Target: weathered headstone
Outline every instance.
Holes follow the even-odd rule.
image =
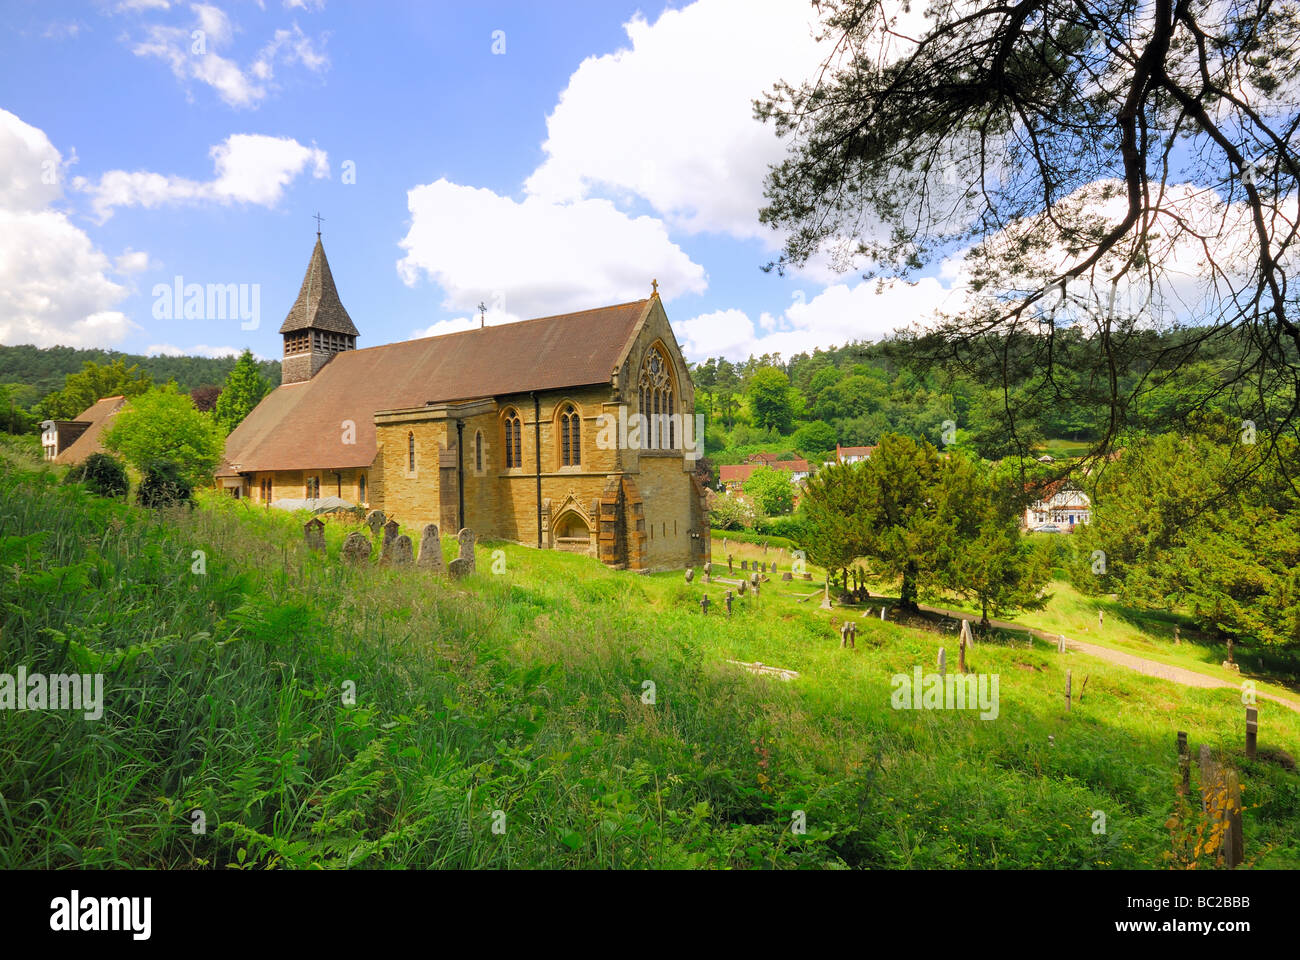
[[[964,675],[967,671],[966,662],[966,650],[972,636],[969,621],[963,619],[959,641],[959,672]]]
[[[385,558],[390,551],[391,545],[396,539],[400,532],[398,523],[394,520],[389,520],[382,526],[383,539],[381,547],[381,558]]]
[[[703,566],[704,578],[705,583],[711,583],[711,570],[712,566],[711,561],[706,561]]]
[[[724,599],[727,615],[731,616],[732,611],[733,597],[732,591],[728,590],[725,595]]]
[[[710,604],[708,595],[706,594],[701,599],[700,603],[702,614],[707,615]]]
[[[856,622],[850,622],[848,625],[850,629],[849,632],[850,646],[855,648],[857,627]]]
[[[728,566],[728,570],[729,574],[734,573],[733,560],[733,555],[728,554],[727,560]]]
[[[345,539],[342,549],[342,557],[346,560],[354,562],[363,562],[369,560],[373,548],[370,539],[359,532],[353,530]]]
[[[392,547],[392,562],[397,565],[409,565],[413,563],[413,546],[411,538],[407,535],[400,535],[395,540]]]
[[[444,561],[440,539],[439,527],[435,524],[429,523],[424,526],[422,530],[419,555],[417,563],[421,567],[440,573],[444,570]]]
[[[457,535],[459,550],[458,559],[466,561],[469,574],[473,574],[476,568],[474,551],[475,541],[475,536],[471,528],[462,528]]]
[[[751,584],[755,597],[759,596],[760,580],[758,573],[753,573],[751,577]]]
[[[1174,640],[1174,644],[1177,646],[1181,644],[1180,635],[1180,629],[1179,625],[1174,625],[1174,632],[1173,636]]]
[[[688,584],[692,583],[694,576],[694,570],[691,566],[685,569],[685,582]]]
[[[376,509],[369,512],[366,516],[364,522],[370,529],[372,537],[379,537],[383,530],[386,520],[385,514],[380,510]]]
[[[748,561],[743,559],[740,566],[742,571],[748,571]]]
[[[846,622],[840,626],[841,648],[847,647],[848,641],[848,636],[849,624]]]
[[[1257,755],[1258,712],[1256,708],[1247,706],[1246,711],[1246,741],[1245,750],[1247,759],[1255,759]]]
[[[1058,637],[1057,653],[1062,654],[1066,652],[1066,637],[1061,633]]]
[[[802,579],[806,581],[812,581],[812,575],[809,571],[802,574]]]
[[[781,574],[782,581],[792,581],[792,573],[788,571]]]
[[[940,674],[942,676],[946,677],[946,653],[944,648],[940,646],[938,653],[937,662]]]
[[[887,618],[887,608],[884,606],[882,606],[880,612],[880,619],[884,622]]]
[[[746,592],[746,580],[740,579],[738,586],[738,591],[739,595],[743,597]]]
[[[451,578],[459,580],[469,575],[472,571],[470,564],[462,558],[458,557],[449,562],[447,568]]]
[[[304,524],[304,532],[306,544],[309,549],[319,551],[325,550],[324,522],[318,518],[314,517]]]

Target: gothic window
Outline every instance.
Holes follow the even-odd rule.
[[[480,473],[483,469],[483,440],[481,431],[476,431],[475,438],[475,469]]]
[[[413,432],[408,432],[408,472],[414,473],[416,468],[415,442]]]
[[[521,421],[517,412],[512,409],[507,412],[503,422],[505,451],[507,468],[522,467]]]
[[[675,425],[673,415],[675,411],[675,398],[670,364],[657,345],[648,352],[642,366],[639,380],[641,412],[649,419],[648,447],[652,449],[666,448],[674,449],[676,445]]]
[[[581,426],[580,415],[572,404],[566,404],[561,410],[559,421],[561,442],[560,447],[560,460],[561,466],[576,466],[580,464],[581,458],[580,440]]]
[[[271,477],[265,477],[260,482],[260,488],[261,500],[265,503],[270,503],[273,495],[273,483]]]
[[[367,480],[365,474],[360,474],[358,478],[358,499],[360,503],[367,503]]]

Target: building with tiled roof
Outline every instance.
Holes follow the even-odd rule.
[[[79,464],[92,454],[105,451],[101,441],[103,432],[126,403],[126,397],[120,395],[99,399],[71,421],[47,420],[41,423],[42,448],[45,459],[62,464]]]
[[[837,442],[836,449],[836,460],[840,463],[855,463],[867,460],[874,454],[877,446],[840,446]]]
[[[812,469],[807,460],[777,460],[775,454],[767,453],[756,453],[747,458],[743,464],[723,465],[719,467],[719,482],[727,491],[743,500],[743,486],[757,469],[764,467],[790,472],[791,483],[800,484],[811,475]]]
[[[413,529],[435,522],[446,535],[467,526],[483,537],[589,554],[613,566],[653,570],[702,562],[709,550],[707,509],[693,466],[703,446],[691,418],[694,386],[656,290],[644,300],[357,350],[358,332],[340,299],[318,235],[302,288],[283,325],[283,381],[229,435],[217,483],[231,494],[264,502],[333,496],[377,510]]]

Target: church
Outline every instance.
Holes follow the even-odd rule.
[[[647,571],[702,564],[710,553],[705,489],[696,476],[689,432],[676,425],[683,412],[694,410],[693,384],[656,289],[643,300],[358,350],[359,332],[339,298],[319,234],[299,294],[280,330],[283,337],[282,381],[229,435],[216,483],[230,495],[259,502],[332,496],[383,513],[412,530],[434,522],[445,535],[469,526],[479,537],[589,555],[614,568]],[[637,430],[638,414],[671,424],[664,430]]]

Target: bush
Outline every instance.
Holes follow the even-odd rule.
[[[141,506],[156,508],[193,503],[193,492],[191,483],[183,474],[180,468],[176,463],[166,460],[155,460],[147,466],[137,494],[137,501]]]
[[[754,520],[754,512],[752,507],[726,494],[710,496],[709,503],[710,524],[714,529],[729,530],[737,530],[752,527]]]
[[[756,519],[754,526],[755,533],[763,535],[778,537],[796,544],[803,539],[805,531],[802,519],[799,514],[792,515],[764,517]]]
[[[80,464],[73,467],[64,479],[67,483],[83,483],[91,492],[103,497],[116,498],[125,496],[129,488],[129,481],[124,465],[117,458],[105,453],[92,453]]]

